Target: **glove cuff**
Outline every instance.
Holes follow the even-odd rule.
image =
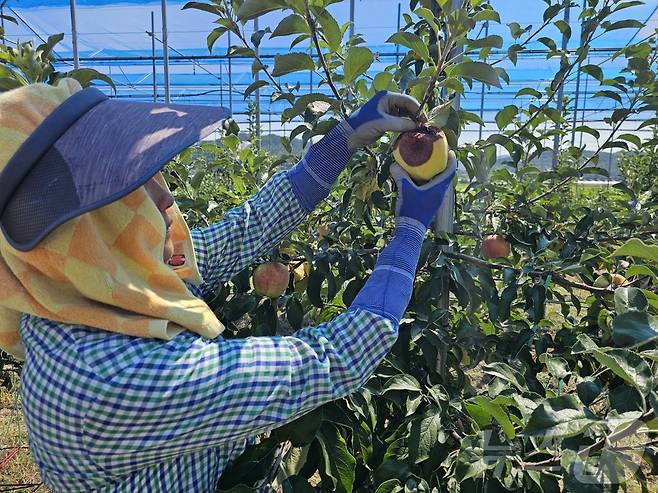
[[[308,151],[301,161],[288,171],[287,175],[294,193],[302,206],[307,212],[311,212],[323,199],[327,197],[334,183],[351,158],[353,151],[347,143],[354,131],[346,121],[342,121],[331,130],[321,139],[310,147]]]
[[[399,322],[411,298],[416,269],[426,229],[423,225],[414,219],[400,218],[397,224],[394,237],[389,244],[381,253],[370,277],[351,305],[350,309],[362,309],[379,314],[392,320],[396,323]]]

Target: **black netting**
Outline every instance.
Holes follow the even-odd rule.
[[[27,243],[38,236],[50,226],[59,218],[78,207],[79,203],[75,187],[72,181],[69,168],[60,154],[55,148],[51,148],[47,153],[31,171],[28,176],[15,191],[8,203],[2,216],[2,221],[9,235],[18,243]]]

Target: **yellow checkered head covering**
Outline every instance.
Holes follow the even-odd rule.
[[[118,199],[65,221],[53,228],[31,249],[16,248],[5,230],[0,235],[0,348],[20,359],[25,358],[25,350],[19,337],[19,324],[22,314],[28,314],[67,324],[80,324],[139,337],[149,337],[167,340],[186,329],[208,338],[215,338],[225,328],[207,305],[191,293],[183,281],[198,285],[203,282],[199,274],[189,229],[178,207],[173,205],[171,236],[174,244],[174,254],[186,260],[181,266],[172,266],[163,261],[166,226],[161,213],[142,185]],[[63,79],[55,86],[35,84],[0,94],[0,192],[5,184],[3,180],[9,173],[2,174],[9,162],[46,118],[72,96],[83,89],[74,79]],[[159,183],[167,185],[158,171],[154,176]],[[83,147],[95,141],[91,139],[76,142]]]

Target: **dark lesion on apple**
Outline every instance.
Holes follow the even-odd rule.
[[[427,162],[432,154],[434,141],[444,138],[440,128],[422,123],[415,130],[403,133],[399,135],[395,142],[394,147],[398,149],[401,157],[410,166],[420,166]]]

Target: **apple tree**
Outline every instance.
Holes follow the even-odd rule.
[[[438,232],[425,240],[414,293],[396,345],[363,389],[340,401],[329,404],[276,431],[246,452],[221,478],[219,491],[255,491],[274,476],[284,491],[530,491],[534,492],[628,490],[633,484],[646,491],[658,466],[654,441],[658,320],[656,221],[656,195],[637,180],[583,192],[573,184],[586,175],[607,173],[597,165],[604,150],[623,149],[629,159],[645,159],[655,171],[655,154],[635,157],[657,142],[622,130],[626,121],[641,119],[639,129],[657,126],[656,33],[636,39],[613,55],[625,64],[619,75],[606,75],[606,67],[586,63],[593,41],[615,30],[642,27],[641,21],[619,17],[638,2],[588,0],[578,19],[583,28],[575,49],[563,50],[545,33],[552,28],[570,38],[578,36],[563,19],[569,1],[533,1],[531,7],[543,10],[541,26],[507,25],[513,44],[504,47],[501,35],[481,36],[483,23],[500,23],[500,15],[489,1],[412,0],[401,30],[390,34],[389,42],[408,48],[399,61],[374,74],[368,70],[378,58],[360,35],[348,36],[348,25],[340,25],[331,14],[331,0],[216,0],[189,3],[183,8],[204,10],[217,25],[208,36],[208,48],[229,31],[236,42],[228,55],[250,57],[259,79],[245,90],[245,99],[258,89],[269,92],[272,102],[286,101],[281,121],[295,128],[281,141],[289,156],[269,156],[255,144],[238,147],[235,136],[228,132],[213,157],[194,157],[176,165],[204,172],[208,167],[254,187],[213,187],[212,172],[192,192],[194,200],[219,202],[247,196],[274,171],[293,164],[299,158],[290,145],[297,137],[306,146],[381,89],[405,92],[420,100],[431,123],[444,129],[465,173],[457,187],[453,232]],[[287,292],[275,300],[255,295],[249,283],[250,270],[243,272],[208,300],[236,337],[290,333],[305,324],[325,321],[346,309],[366,279],[392,228],[391,141],[385,139],[356,155],[334,192],[306,225],[266,259],[288,263],[292,272]],[[460,135],[467,125],[484,125],[479,116],[460,107],[460,99],[474,83],[503,88],[511,82],[505,67],[514,66],[533,40],[541,42],[558,67],[544,90],[524,86],[516,94],[519,103],[501,108],[495,118],[497,131],[480,140],[460,144]],[[595,139],[595,149],[570,144],[571,107],[560,103],[560,89],[580,71],[599,85],[594,98],[622,103],[605,119],[606,133],[584,124],[574,130]],[[256,48],[265,37],[290,36],[290,51],[265,61]],[[320,82],[307,93],[279,78],[312,70],[320,75]],[[279,23],[246,36],[245,23],[275,11],[283,14]],[[547,171],[534,164],[558,138],[560,152],[557,166]],[[486,235],[497,235],[501,244],[492,256],[484,242]],[[246,173],[235,170],[235,158],[246,163]],[[496,164],[499,155],[509,156],[502,166]],[[491,62],[492,50],[505,51]]]

